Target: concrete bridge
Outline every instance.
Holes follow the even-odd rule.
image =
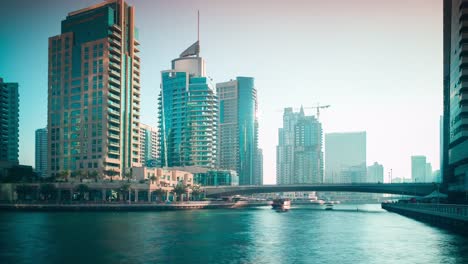
[[[245,195],[259,193],[297,192],[313,191],[340,192],[382,193],[417,196],[425,196],[438,189],[437,184],[433,183],[370,183],[351,183],[349,184],[305,184],[283,185],[264,185],[232,186],[204,187],[206,197],[216,197],[238,195]]]

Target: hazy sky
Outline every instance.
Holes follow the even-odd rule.
[[[312,106],[318,103],[332,105],[320,115],[325,132],[367,131],[367,163],[377,161],[385,166],[385,175],[392,168],[394,177],[411,177],[410,155],[426,155],[435,169],[439,168],[439,117],[442,111],[442,0],[372,0],[240,1],[189,1],[175,0],[153,1],[134,0],[128,2],[136,7],[136,24],[139,29],[141,46],[142,122],[152,125],[157,123],[157,96],[160,85],[160,71],[169,69],[171,60],[196,40],[197,9],[201,15],[201,54],[206,59],[208,75],[217,83],[239,76],[254,76],[259,99],[260,145],[264,150],[264,183],[275,182],[275,150],[277,143],[277,130],[282,124],[282,108],[287,107]],[[69,12],[101,2],[97,0],[72,1],[68,0],[24,1],[3,1],[0,19],[0,76],[8,82],[18,82],[20,86],[20,163],[34,165],[34,130],[46,126],[47,100],[47,38],[60,33],[60,23]]]

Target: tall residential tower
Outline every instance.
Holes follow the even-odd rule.
[[[218,136],[218,167],[224,169],[235,170],[239,177],[239,185],[261,185],[263,182],[258,163],[259,152],[257,139],[258,139],[257,100],[257,92],[254,86],[254,78],[248,77],[237,77],[236,80],[216,84],[219,107]]]
[[[444,0],[443,5],[443,96],[443,115],[442,172],[444,186],[448,189],[449,201],[453,203],[468,203],[468,165],[468,1],[464,0]]]
[[[140,123],[140,160],[143,166],[152,167],[157,167],[159,164],[158,157],[159,159],[158,146],[158,136],[157,129],[151,126]]]
[[[35,172],[41,177],[47,177],[47,151],[48,147],[47,138],[48,140],[47,133],[47,128],[40,128],[42,129],[37,129],[35,132]]]
[[[47,126],[49,147],[48,152],[48,173],[54,175],[64,171],[72,171],[76,170],[121,173],[131,167],[140,165],[139,145],[140,105],[140,68],[138,33],[135,23],[135,9],[122,0],[110,0],[71,13],[61,22],[61,35],[49,38],[48,122]]]
[[[0,161],[5,161],[14,164],[19,164],[19,100],[18,83],[10,83],[4,82],[2,78],[0,78]]]
[[[198,41],[180,54],[180,57],[172,61],[172,69],[161,72],[161,92],[159,96],[159,120],[160,154],[161,166],[168,167],[194,166],[207,167],[216,167],[216,152],[217,112],[217,99],[212,85],[205,72],[205,61],[199,56],[200,48]]]
[[[283,116],[283,128],[279,128],[279,143],[277,147],[276,176],[276,184],[318,183],[323,183],[323,163],[322,140],[322,127],[320,122],[313,116],[305,116],[302,106],[299,113],[295,113],[292,108],[285,108]]]

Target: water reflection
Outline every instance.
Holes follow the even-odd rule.
[[[123,263],[401,263],[468,263],[468,239],[464,237],[382,210],[377,206],[350,206],[338,205],[334,211],[326,211],[319,208],[296,208],[286,213],[278,213],[268,208],[249,210],[211,210],[168,212],[98,213],[4,213],[0,215],[0,263],[108,263],[112,262]]]

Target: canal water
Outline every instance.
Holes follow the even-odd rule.
[[[468,263],[468,238],[380,209],[380,205],[336,205],[334,211],[326,211],[319,207],[294,207],[290,212],[278,213],[266,207],[249,209],[174,211],[161,212],[45,213],[0,213],[0,263],[189,263],[394,263]]]

